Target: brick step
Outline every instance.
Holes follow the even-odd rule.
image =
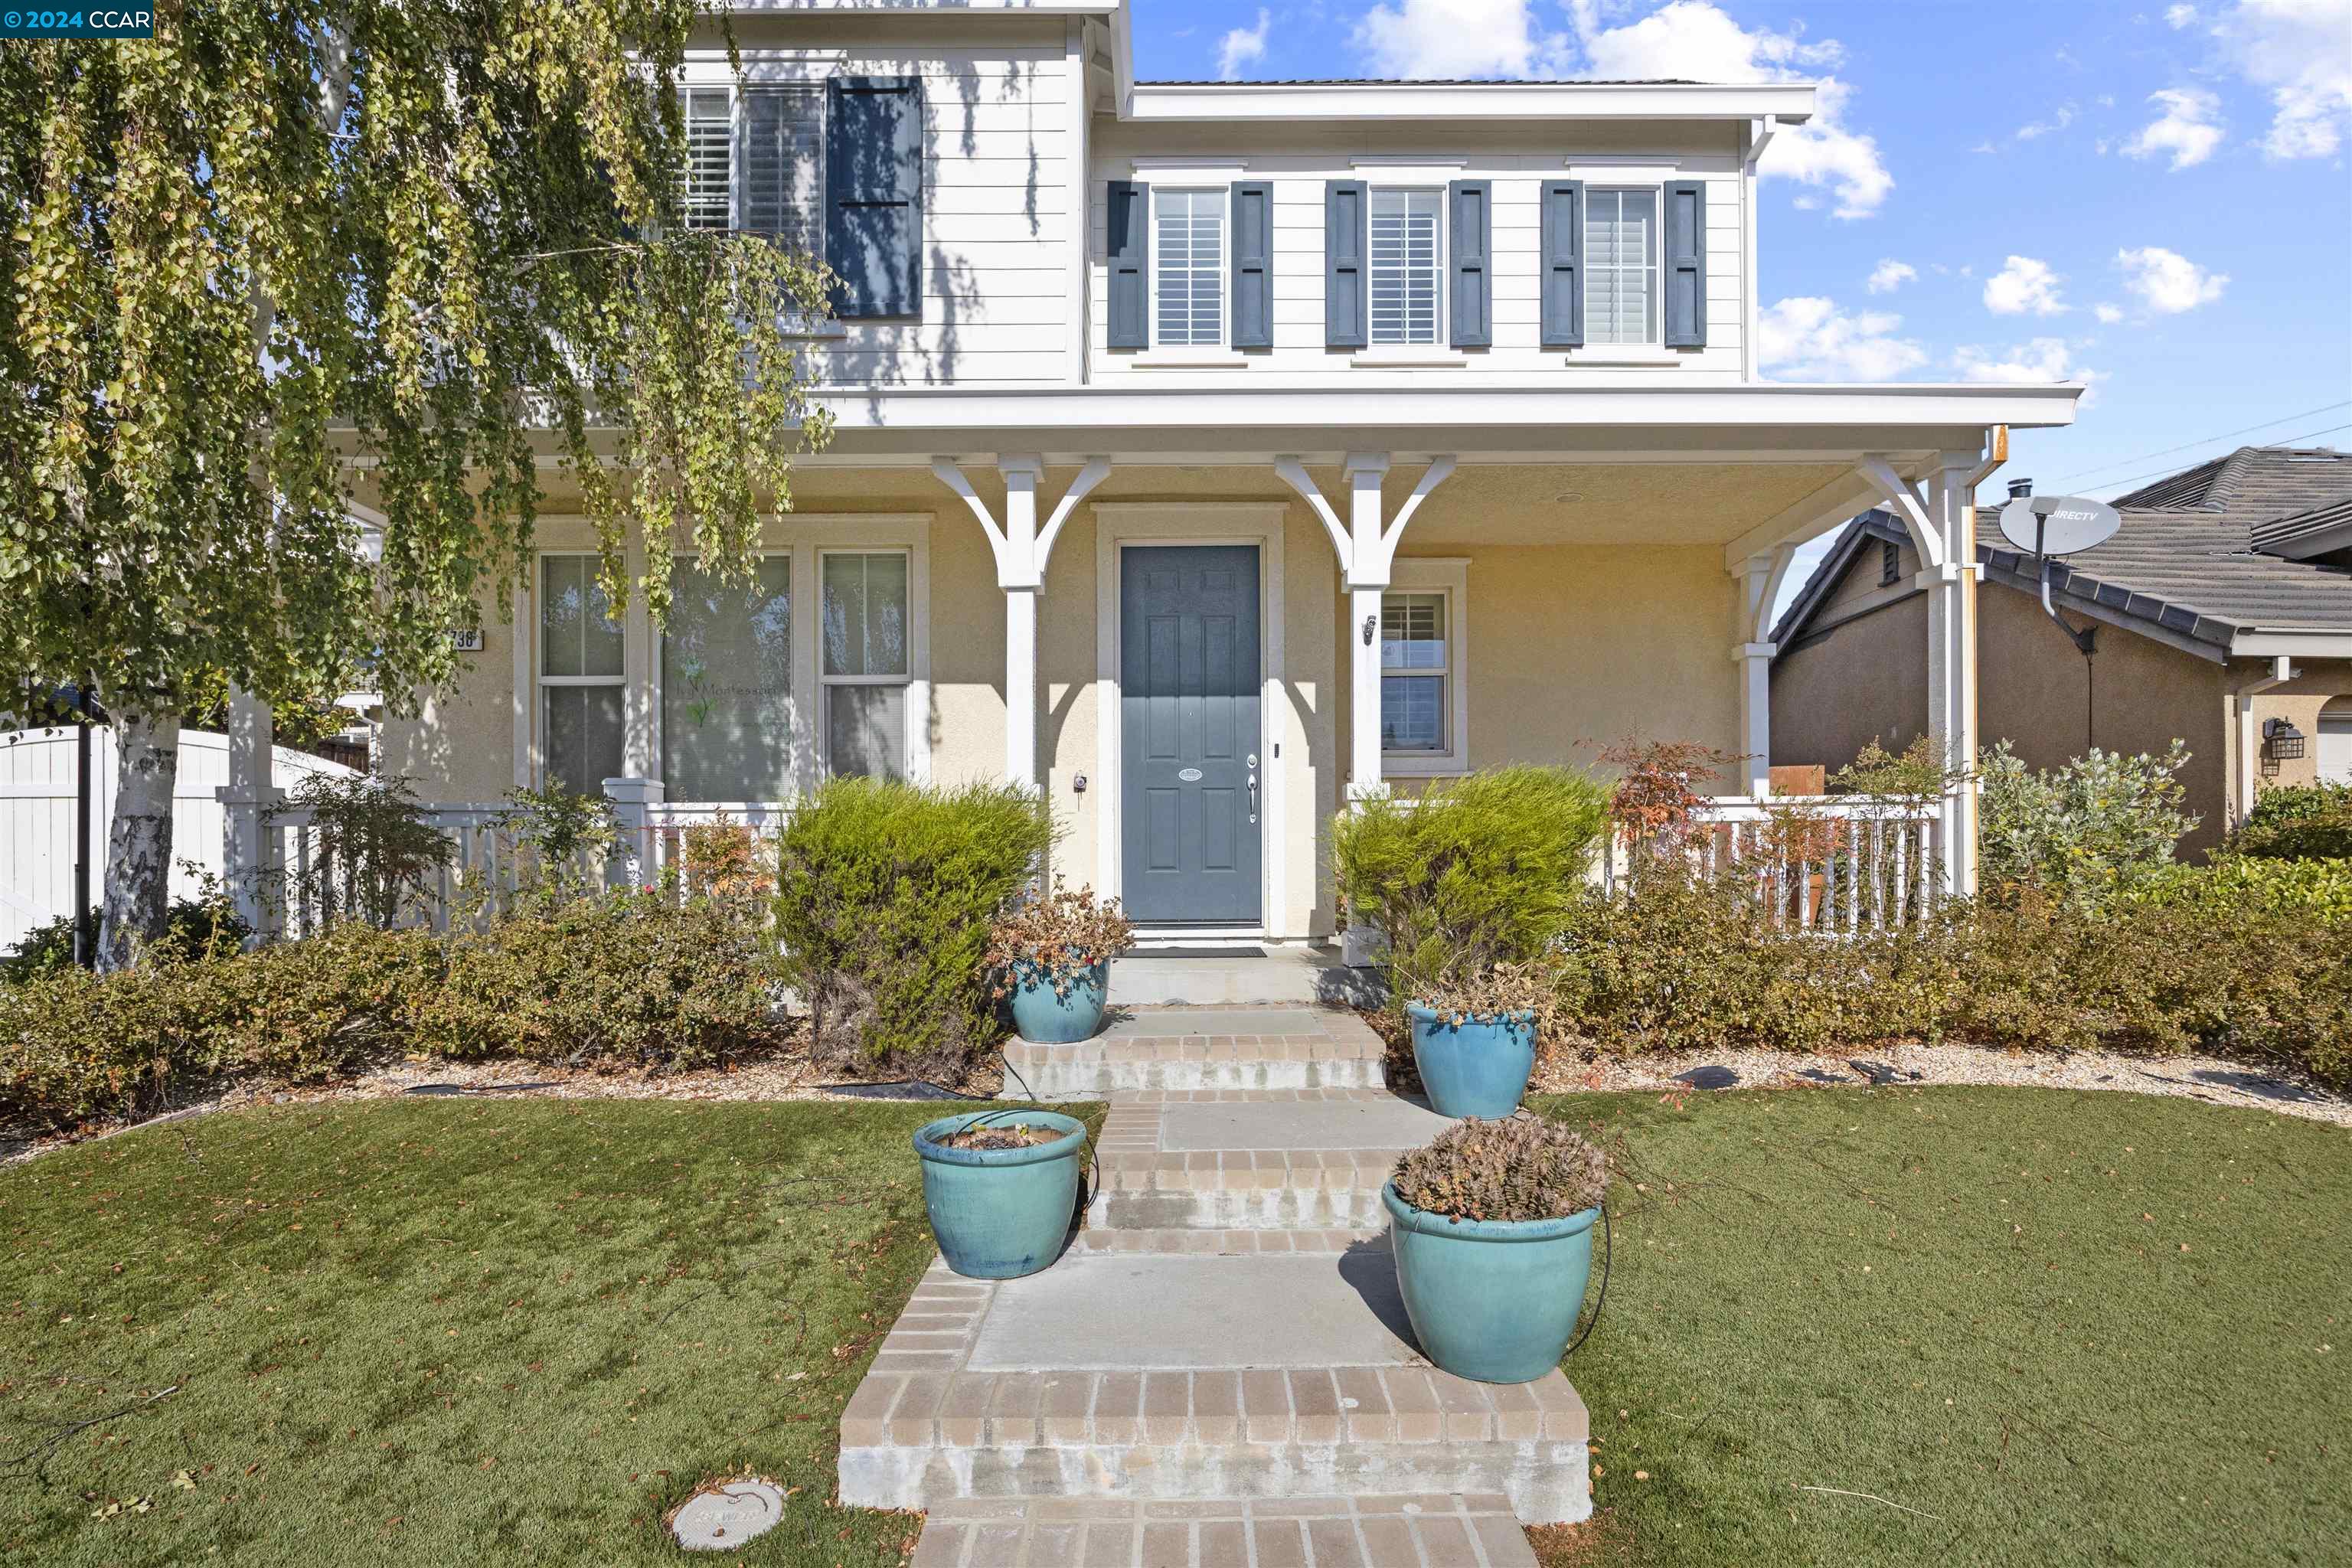
[[[1380,1194],[1401,1152],[1433,1138],[1450,1123],[1423,1103],[1378,1089],[1124,1098],[1114,1101],[1102,1132],[1100,1181],[1089,1216],[1091,1225],[1114,1229],[1384,1229],[1388,1222]]]
[[[1286,1252],[1336,1254],[1383,1242],[1385,1231],[1370,1229],[1213,1228],[1116,1228],[1098,1226],[1083,1230],[1071,1241],[1071,1250],[1080,1253],[1178,1254],[1237,1255]]]
[[[1489,1386],[1430,1368],[1411,1344],[1385,1244],[1370,1242],[1332,1253],[1157,1255],[1080,1249],[1026,1280],[964,1281],[934,1265],[843,1415],[838,1487],[844,1504],[903,1509],[937,1507],[952,1499],[1098,1498],[1145,1500],[1503,1494],[1525,1523],[1581,1519],[1590,1513],[1586,1409],[1557,1370],[1531,1384]]]
[[[1359,1017],[1350,1012],[1308,1008],[1228,1009],[1169,1009],[1129,1010],[1090,1040],[1064,1046],[1013,1039],[1005,1046],[1004,1096],[1055,1100],[1140,1091],[1287,1090],[1320,1088],[1377,1088],[1382,1085],[1383,1044]]]
[[[1143,1501],[1111,1499],[960,1500],[933,1508],[910,1568],[1129,1568],[1139,1562],[1150,1568],[1536,1568],[1537,1559],[1506,1498],[1497,1494]]]

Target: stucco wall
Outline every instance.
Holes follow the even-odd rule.
[[[1773,765],[1822,764],[1832,772],[1851,762],[1872,741],[1898,752],[1927,728],[1927,600],[1924,592],[1896,596],[1811,643],[1796,646],[1774,660],[1770,690],[1769,760]],[[1874,584],[1878,577],[1874,552],[1866,552],[1855,572]]]

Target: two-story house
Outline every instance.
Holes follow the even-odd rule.
[[[1636,734],[1705,742],[1749,757],[1738,791],[1762,793],[1769,753],[1770,610],[1795,547],[1880,504],[1916,541],[1934,728],[1972,747],[1972,497],[2011,426],[2069,423],[2076,386],[1769,384],[1757,373],[1759,159],[1816,108],[1807,83],[1136,80],[1120,0],[918,5],[810,2],[739,6],[740,81],[715,35],[691,68],[688,221],[767,232],[821,254],[847,281],[840,317],[813,337],[837,437],[796,469],[791,511],[772,521],[756,594],[716,593],[687,568],[668,625],[605,612],[559,468],[513,623],[492,624],[466,679],[384,734],[385,763],[432,799],[492,801],[517,784],[560,784],[677,814],[719,803],[757,817],[828,773],[1013,780],[1045,791],[1066,826],[1056,870],[1117,896],[1152,931],[1295,942],[1332,930],[1327,826],[1353,796],[1512,761],[1590,761],[1583,744]],[[1954,881],[1969,878],[1969,801],[1956,796],[1939,826]]]

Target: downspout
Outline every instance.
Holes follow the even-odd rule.
[[[2297,677],[2301,672],[2293,668],[2289,657],[2280,656],[2267,661],[2271,673],[2241,683],[2231,692],[2231,721],[2235,742],[2232,797],[2229,804],[2233,815],[2232,826],[2242,825],[2252,810],[2256,784],[2256,758],[2257,734],[2252,701],[2254,697]]]

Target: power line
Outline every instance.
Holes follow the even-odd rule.
[[[2266,447],[2283,447],[2313,437],[2352,428],[2352,422],[2309,431],[2276,441],[2263,444]],[[2102,486],[2127,486],[2142,480],[2175,472],[2170,467],[2149,470],[2121,479],[2102,481]]]
[[[2352,406],[2352,401],[2346,401],[2268,420],[2231,431],[2126,458],[2062,476],[2052,483],[2063,483],[2073,479],[2143,461],[2155,457],[2165,456],[2315,415]]]

